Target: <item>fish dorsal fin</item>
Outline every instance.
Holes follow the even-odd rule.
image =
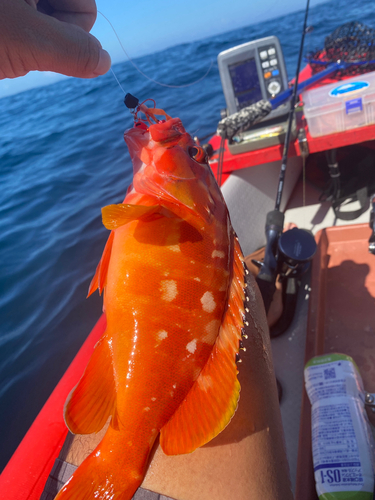
[[[105,285],[108,269],[112,248],[114,236],[113,230],[110,234],[104,249],[103,253],[96,270],[95,274],[90,284],[87,298],[98,288],[100,293],[101,294]]]
[[[69,395],[65,404],[64,413],[65,422],[73,434],[89,434],[99,432],[105,424],[109,416],[114,414],[116,402],[116,392],[111,352],[107,336],[105,334],[96,345],[93,353],[82,377],[79,382]]]
[[[102,208],[102,218],[104,226],[108,229],[113,230],[126,224],[134,220],[144,220],[162,211],[163,207],[159,205],[149,206],[126,204],[122,203],[120,204],[113,204]]]
[[[223,430],[230,421],[236,410],[239,398],[240,386],[237,377],[236,354],[238,353],[244,314],[244,270],[242,253],[237,240],[235,239],[233,274],[230,290],[228,307],[224,317],[222,325],[211,355],[187,396],[173,416],[161,430],[160,443],[165,454],[170,455],[189,453],[209,442]]]

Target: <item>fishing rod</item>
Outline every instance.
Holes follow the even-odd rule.
[[[277,276],[279,273],[280,264],[278,258],[279,250],[278,246],[280,237],[282,233],[284,224],[284,213],[280,211],[281,200],[284,184],[291,133],[293,119],[298,89],[298,83],[303,51],[305,34],[307,29],[307,20],[310,0],[307,0],[307,2],[300,46],[295,80],[291,97],[291,102],[287,130],[284,143],[282,160],[277,193],[275,206],[274,210],[267,214],[265,230],[266,236],[266,243],[264,261],[255,263],[260,268],[257,281],[264,302],[266,313],[268,312],[276,288],[275,284]],[[293,244],[290,249],[294,254],[296,253]],[[308,233],[300,229],[304,234],[304,238]]]

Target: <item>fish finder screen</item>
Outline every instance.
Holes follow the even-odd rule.
[[[247,60],[234,64],[228,66],[231,78],[238,110],[257,102],[263,98],[255,60],[256,59],[252,58]]]

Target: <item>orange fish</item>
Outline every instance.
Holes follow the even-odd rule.
[[[107,319],[107,330],[97,345],[83,376],[68,398],[65,409],[65,420],[70,430],[78,435],[99,432],[111,416],[110,424],[101,442],[76,471],[57,496],[58,500],[113,499],[129,500],[145,477],[150,452],[160,432],[160,445],[167,455],[189,453],[213,439],[228,424],[236,409],[240,390],[236,361],[243,324],[244,304],[244,267],[242,253],[230,222],[227,207],[207,161],[205,151],[194,143],[179,119],[167,117],[166,121],[127,131],[124,136],[133,161],[134,177],[123,204],[106,206],[102,211],[104,225],[112,231],[90,287],[89,294],[99,287],[100,293],[104,288],[104,308]]]

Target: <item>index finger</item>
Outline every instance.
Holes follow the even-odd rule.
[[[37,3],[37,10],[41,12],[49,15],[61,21],[76,25],[89,32],[94,24],[97,16],[97,9],[95,0],[39,0]]]

